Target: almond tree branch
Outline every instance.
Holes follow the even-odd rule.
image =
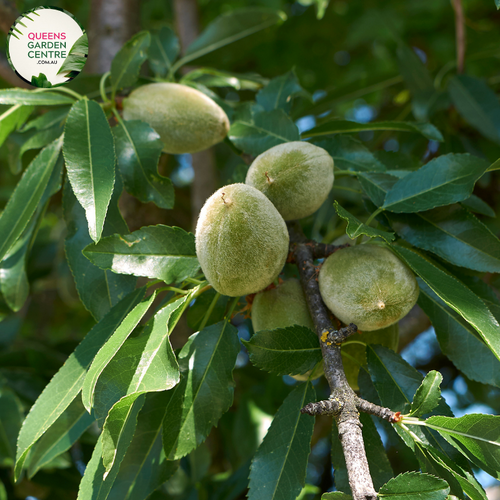
[[[463,73],[464,69],[464,65],[466,48],[466,37],[465,18],[463,10],[462,0],[452,0],[452,4],[455,14],[456,45],[457,55],[457,70],[459,74]]]
[[[354,500],[375,500],[377,495],[373,485],[366,456],[357,405],[358,398],[348,383],[344,372],[341,354],[341,342],[348,334],[356,331],[355,325],[350,325],[345,329],[337,330],[332,323],[329,312],[321,298],[314,261],[312,246],[303,241],[303,237],[293,226],[289,226],[290,240],[294,243],[292,251],[299,270],[300,279],[306,298],[307,304],[315,325],[316,331],[319,337],[324,363],[325,376],[329,384],[331,392],[330,396],[332,413],[335,418],[338,427],[339,437],[344,451],[350,486]]]

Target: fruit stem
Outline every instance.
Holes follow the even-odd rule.
[[[209,318],[221,294],[217,292],[212,301],[208,309],[205,314],[201,324],[200,325],[199,329],[200,331],[204,329]]]
[[[111,74],[110,70],[102,75],[99,86],[99,89],[102,100],[106,103],[110,103],[111,102],[106,95],[105,84],[106,79],[111,75]]]

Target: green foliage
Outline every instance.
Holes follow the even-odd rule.
[[[0,364],[0,500],[23,498],[43,486],[42,496],[83,500],[208,499],[212,500],[320,498],[318,484],[336,487],[321,499],[351,499],[346,464],[336,425],[299,412],[307,403],[331,396],[325,379],[295,383],[284,375],[306,374],[323,360],[317,334],[302,325],[254,333],[247,315],[252,299],[222,297],[206,282],[197,260],[190,199],[195,185],[180,186],[188,163],[194,160],[197,181],[202,173],[193,158],[165,154],[158,133],[147,122],[122,120],[121,102],[132,90],[151,82],[183,83],[199,90],[222,107],[231,121],[228,137],[213,149],[216,167],[215,187],[243,181],[252,158],[282,143],[305,140],[326,150],[334,162],[335,184],[332,192],[317,212],[298,222],[309,239],[338,245],[354,239],[389,248],[416,273],[420,289],[418,303],[430,320],[437,340],[434,359],[411,366],[401,355],[378,344],[366,345],[354,334],[348,342],[367,353],[355,363],[362,397],[403,414],[395,425],[361,413],[362,433],[372,480],[380,498],[409,499],[488,498],[472,471],[478,468],[500,480],[500,416],[461,411],[472,401],[486,404],[498,415],[500,406],[492,394],[500,385],[500,227],[498,191],[500,147],[500,108],[494,63],[498,53],[493,2],[468,1],[465,73],[456,72],[454,16],[448,2],[373,3],[314,0],[264,2],[262,7],[249,7],[239,0],[227,2],[199,2],[204,31],[186,47],[180,43],[171,9],[158,1],[141,3],[142,30],[122,46],[101,81],[83,73],[68,86],[51,88],[43,73],[33,79],[39,89],[0,88]],[[72,48],[60,71],[74,77],[82,68],[88,49],[85,34]],[[466,386],[451,409],[445,399],[456,384]],[[297,264],[287,262],[279,279],[297,277]],[[331,447],[334,485],[321,446]],[[75,465],[87,465],[82,479]],[[344,359],[353,360],[346,345]]]

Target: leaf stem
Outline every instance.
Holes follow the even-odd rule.
[[[335,177],[338,178],[344,177],[347,176],[356,176],[357,174],[358,173],[353,171],[347,170],[335,170],[334,173]]]
[[[106,79],[111,75],[111,74],[110,70],[102,75],[99,85],[99,91],[102,99],[104,103],[109,103],[111,102],[106,95],[105,84]]]
[[[225,317],[226,320],[229,321],[231,320],[231,316],[238,302],[240,297],[235,297],[231,303],[228,311]]]
[[[201,324],[200,325],[199,329],[200,331],[204,329],[213,310],[221,294],[217,292],[205,314]]]
[[[73,96],[74,97],[78,100],[82,100],[84,96],[74,91],[74,90],[63,87],[51,87],[49,88],[39,89],[39,91],[60,91],[64,93],[66,93]]]

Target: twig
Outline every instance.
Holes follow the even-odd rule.
[[[457,55],[457,70],[459,74],[463,73],[464,69],[464,65],[466,48],[466,37],[465,18],[463,10],[462,0],[452,0],[452,4],[455,14],[456,45]]]
[[[329,384],[331,392],[329,405],[338,427],[339,436],[343,449],[349,478],[349,482],[354,500],[375,500],[377,495],[371,478],[362,435],[357,404],[358,398],[348,383],[343,368],[341,353],[341,341],[356,329],[353,325],[339,331],[335,329],[328,311],[321,298],[318,283],[316,279],[317,272],[313,262],[314,258],[312,246],[306,242],[294,244],[292,249],[298,268],[302,286],[305,294],[308,307],[314,322],[316,331],[319,337],[324,363],[325,376]],[[293,227],[289,226],[290,237],[292,241],[304,239]]]

